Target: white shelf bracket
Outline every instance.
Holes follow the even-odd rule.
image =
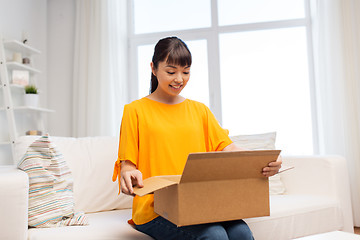
[[[10,87],[9,80],[8,70],[6,64],[5,50],[2,36],[0,36],[0,72],[1,88],[3,92],[4,101],[4,105],[9,128],[9,135],[12,152],[12,156],[14,157],[15,155],[14,150],[14,146],[16,139],[17,135],[17,131],[15,121],[13,106]]]

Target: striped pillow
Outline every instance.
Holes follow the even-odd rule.
[[[87,217],[82,212],[74,213],[73,182],[72,175],[69,168],[66,163],[63,156],[51,142],[48,136],[43,136],[30,145],[22,160],[18,163],[18,168],[26,172],[29,177],[29,198],[28,221],[28,225],[32,227],[53,227],[75,225],[88,225]]]

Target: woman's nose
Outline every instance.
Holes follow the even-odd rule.
[[[183,78],[181,74],[177,74],[175,80],[174,81],[178,83],[179,83],[183,82]]]

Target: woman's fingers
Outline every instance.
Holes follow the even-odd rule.
[[[130,194],[128,189],[126,185],[125,178],[124,180],[123,176],[121,176],[120,184],[121,188],[121,192],[125,194]]]
[[[277,172],[278,174],[279,168],[280,170],[282,163],[282,159],[280,155],[279,158],[276,160],[278,161],[270,162],[267,167],[263,168],[263,172],[262,172],[264,176],[269,177],[275,175]]]
[[[121,184],[122,192],[129,195],[133,195],[134,193],[133,186],[143,187],[143,183],[142,176],[141,172],[138,170],[133,170],[131,171],[127,171],[122,173],[121,178]]]
[[[128,174],[124,174],[124,178],[126,186],[126,187],[128,190],[129,194],[133,194],[133,185],[132,181],[131,174],[127,173]]]
[[[136,176],[136,180],[137,182],[136,186],[140,187],[141,189],[144,185],[143,184],[142,174],[139,170],[138,173]]]

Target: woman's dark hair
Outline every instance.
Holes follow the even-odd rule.
[[[166,63],[175,65],[186,66],[191,66],[192,61],[192,57],[190,52],[186,44],[180,39],[176,37],[167,37],[159,40],[155,47],[153,56],[152,61],[154,69],[157,69],[159,62],[166,60]],[[158,85],[158,79],[152,72],[151,77],[151,84],[150,93],[152,93],[157,89]]]

